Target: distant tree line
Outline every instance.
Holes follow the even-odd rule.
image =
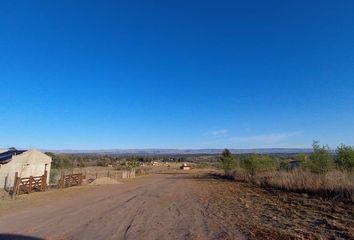
[[[343,144],[337,148],[334,153],[327,145],[322,145],[317,141],[313,141],[313,152],[310,154],[300,154],[293,159],[298,161],[298,166],[302,169],[308,170],[315,173],[324,173],[335,169],[353,171],[354,169],[354,147],[345,145]],[[231,154],[229,150],[225,149],[220,159],[220,166],[225,172],[227,174],[236,169],[241,168],[247,170],[250,174],[254,175],[256,172],[270,170],[287,170],[291,169],[291,164],[289,160],[283,160],[278,157],[267,155],[252,154],[235,156]]]
[[[126,168],[142,165],[143,163],[147,163],[156,161],[167,162],[199,162],[206,161],[204,156],[125,156],[103,155],[91,155],[69,154],[58,154],[47,152],[46,154],[52,157],[52,168],[57,169],[69,169],[77,167],[98,166],[108,166],[110,165],[114,167],[120,166],[123,167],[128,167]],[[213,159],[217,162],[217,157],[213,155]],[[210,157],[206,159],[210,160]]]

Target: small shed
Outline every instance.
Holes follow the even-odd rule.
[[[0,153],[0,188],[7,190],[13,187],[15,175],[16,172],[18,172],[18,177],[23,178],[33,176],[42,176],[46,170],[47,172],[47,185],[49,182],[50,171],[52,158],[49,156],[35,149],[29,150],[18,150],[13,149]]]

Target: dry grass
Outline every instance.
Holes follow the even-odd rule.
[[[336,201],[334,202],[327,199],[316,197],[311,197],[306,194],[301,194],[288,191],[258,187],[253,184],[237,181],[236,182],[221,180],[212,175],[214,178],[203,181],[204,185],[199,185],[205,196],[200,198],[204,200],[208,210],[207,216],[212,217],[215,222],[222,221],[226,222],[226,231],[237,229],[245,234],[248,239],[270,239],[274,240],[293,239],[304,239],[308,240],[323,239],[354,239],[354,206],[353,202]]]
[[[354,202],[354,172],[338,171],[332,171],[327,173],[321,174],[314,173],[302,170],[286,171],[273,171],[258,173],[252,176],[245,171],[239,171],[234,172],[234,179],[249,182],[265,187],[270,187],[283,190],[295,192],[306,193],[313,195],[319,195],[317,196],[327,197]]]

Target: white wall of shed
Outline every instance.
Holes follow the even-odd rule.
[[[18,176],[23,178],[33,176],[42,176],[46,168],[47,172],[47,183],[49,183],[50,170],[51,166],[51,157],[37,150],[30,150],[21,154],[14,156],[10,162],[6,164],[0,165],[0,188],[3,188],[7,189],[13,187],[14,183],[15,173],[18,172]]]

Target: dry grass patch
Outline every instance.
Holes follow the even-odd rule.
[[[320,174],[302,170],[295,170],[291,171],[274,171],[262,172],[251,175],[245,171],[235,171],[234,178],[245,182],[250,182],[265,187],[270,187],[283,190],[304,193],[348,201],[354,202],[354,173],[345,171],[333,171]]]

